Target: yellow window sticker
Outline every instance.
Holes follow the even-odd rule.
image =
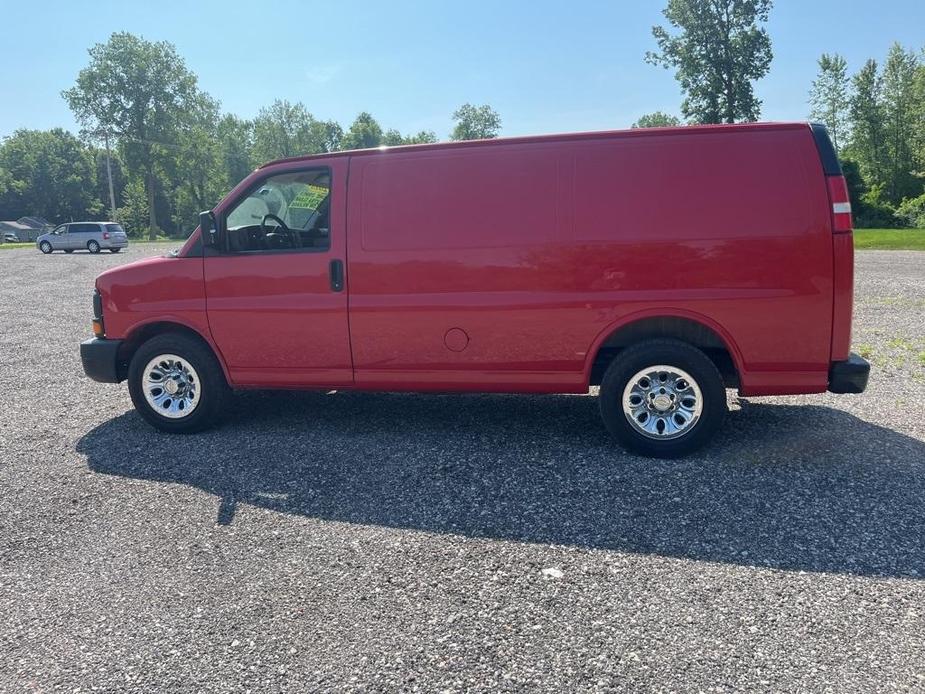
[[[307,209],[315,212],[321,203],[328,195],[329,189],[325,187],[313,185],[307,185],[289,204],[289,209]]]

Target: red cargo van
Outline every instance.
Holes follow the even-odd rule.
[[[94,298],[94,338],[80,345],[84,370],[99,382],[127,381],[133,401],[143,418],[166,432],[193,432],[211,424],[224,412],[232,388],[275,388],[583,393],[600,384],[600,409],[607,428],[628,448],[647,455],[676,456],[699,448],[718,429],[726,410],[726,388],[736,388],[744,396],[864,391],[870,365],[849,352],[853,293],[853,251],[850,207],[838,160],[823,126],[791,123],[649,129],[386,148],[287,159],[264,165],[239,184],[212,212],[202,213],[200,227],[177,253],[127,264],[98,276]]]

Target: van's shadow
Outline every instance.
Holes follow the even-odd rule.
[[[193,485],[216,495],[218,522],[231,523],[238,503],[252,504],[282,512],[334,520],[529,542],[556,543],[748,565],[881,576],[925,577],[925,443],[827,407],[748,404],[730,414],[720,438],[700,456],[680,461],[654,461],[626,455],[609,438],[598,421],[596,398],[567,396],[246,393],[238,396],[232,420],[219,429],[186,438],[155,433],[132,411],[100,425],[80,439],[77,448],[99,473]]]

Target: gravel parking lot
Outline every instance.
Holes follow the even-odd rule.
[[[672,462],[629,457],[611,442],[598,419],[595,397],[435,396],[382,394],[248,393],[237,396],[231,421],[219,430],[187,438],[157,434],[132,412],[125,385],[99,385],[83,377],[76,344],[88,335],[92,278],[106,268],[165,250],[167,246],[135,245],[121,255],[42,255],[32,248],[0,252],[2,422],[0,433],[0,688],[6,691],[173,691],[456,690],[923,691],[925,679],[925,252],[858,253],[855,343],[874,363],[871,386],[865,395],[730,399],[733,410],[717,443],[698,457]]]

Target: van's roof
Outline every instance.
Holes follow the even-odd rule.
[[[808,129],[811,125],[806,122],[761,122],[755,123],[703,125],[690,125],[670,127],[635,128],[631,129],[554,134],[459,141],[449,141],[427,144],[402,145],[321,153],[278,159],[261,164],[258,168],[262,168],[276,164],[335,157],[376,155],[391,152],[423,151],[516,144],[541,143],[629,137],[642,137],[679,134],[692,135],[714,133],[752,131]]]

